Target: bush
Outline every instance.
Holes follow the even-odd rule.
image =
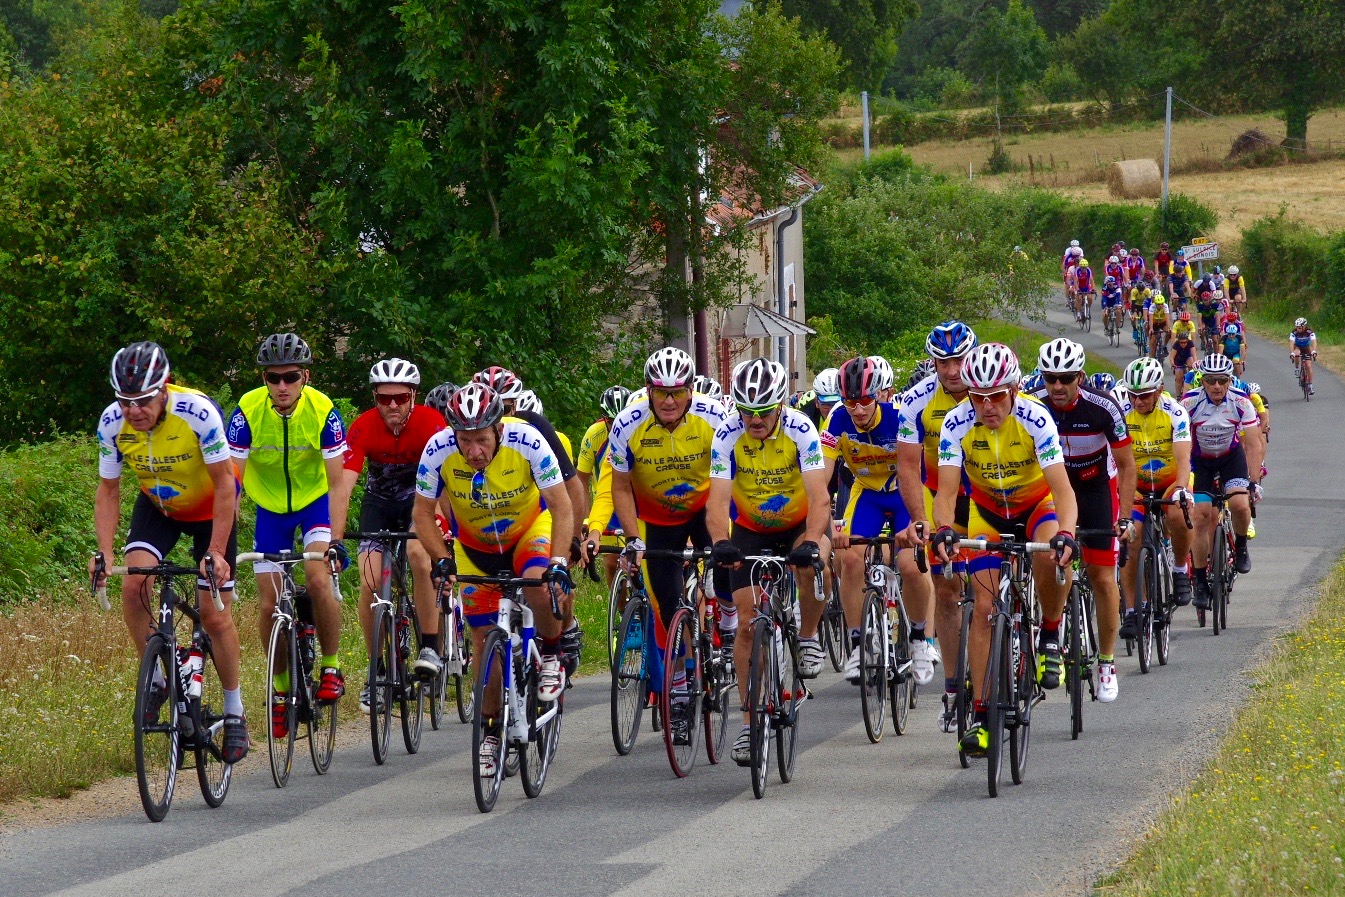
[[[1191,238],[1210,234],[1217,224],[1218,218],[1216,211],[1183,194],[1170,194],[1166,212],[1159,206],[1153,210],[1150,232],[1152,245],[1165,241],[1175,244],[1188,244]]]
[[[910,155],[899,148],[874,153],[869,161],[858,164],[854,169],[854,178],[870,178],[888,182],[901,181],[918,170]]]
[[[1319,231],[1298,220],[1286,219],[1282,210],[1278,216],[1259,219],[1243,231],[1242,240],[1243,266],[1248,275],[1253,303],[1259,313],[1272,318],[1288,320],[1307,311],[1322,318],[1313,327],[1345,325],[1345,232],[1330,235]],[[1275,284],[1275,292],[1269,292],[1265,284]]]
[[[1048,102],[1057,103],[1078,100],[1083,94],[1084,86],[1082,80],[1072,65],[1068,63],[1054,62],[1047,67],[1038,85],[1042,94]]]

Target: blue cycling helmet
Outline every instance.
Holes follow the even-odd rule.
[[[929,356],[937,360],[956,358],[963,356],[977,345],[977,338],[969,326],[957,321],[946,321],[933,328],[926,341],[926,350]]]
[[[1111,392],[1115,387],[1117,382],[1115,377],[1109,373],[1103,372],[1098,372],[1091,376],[1091,384],[1095,389],[1105,392]]]
[[[1020,384],[1020,391],[1030,393],[1040,392],[1045,386],[1045,382],[1042,373],[1038,370],[1033,370]]]

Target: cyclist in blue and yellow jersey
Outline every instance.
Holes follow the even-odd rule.
[[[688,547],[709,548],[710,536],[705,517],[710,488],[711,455],[716,433],[726,423],[721,405],[693,391],[694,365],[690,356],[679,348],[665,347],[650,355],[643,370],[648,397],[625,407],[612,423],[609,454],[612,470],[612,499],[622,530],[628,538],[621,562],[628,568],[642,564],[649,597],[656,610],[655,640],[660,649],[665,647],[668,628],[683,591],[683,563],[679,558],[645,557],[644,550],[678,551]],[[690,737],[685,713],[686,697],[674,693],[670,720],[676,744]],[[662,650],[651,652],[651,683],[662,683]],[[722,621],[728,632],[736,632],[736,622],[729,613]],[[720,593],[726,591],[725,574],[716,570]]]
[[[610,424],[628,403],[631,392],[623,386],[615,385],[607,388],[600,398],[601,415],[586,431],[582,438],[576,464],[577,473],[590,497],[589,517],[584,520],[581,535],[586,537],[590,530],[598,530],[595,540],[604,545],[617,545],[616,537],[611,534],[620,525],[614,513],[607,514],[605,520],[595,520],[593,516],[599,493],[611,487],[607,481],[611,468],[605,462],[608,451]],[[609,589],[617,570],[617,555],[604,555]]]
[[[933,328],[926,340],[926,351],[934,372],[907,390],[899,407],[898,462],[901,494],[912,521],[924,522],[923,536],[926,541],[933,530],[934,498],[938,485],[938,451],[943,421],[948,413],[967,397],[967,386],[961,374],[965,356],[978,344],[973,330],[961,321],[946,321]],[[935,596],[934,617],[940,644],[956,647],[960,637],[961,615],[959,609],[962,579],[945,577],[942,566],[929,549]],[[951,695],[955,696],[956,684],[953,673],[945,669],[945,711],[941,723],[945,731],[954,731],[955,720]],[[964,536],[968,519],[968,495],[965,489],[956,502],[953,527]],[[922,538],[912,526],[907,535],[917,545]],[[965,574],[965,563],[956,560],[953,567],[958,574]]]
[[[856,479],[832,543],[840,558],[841,598],[852,646],[843,672],[848,681],[857,685],[860,680],[860,644],[865,580],[865,547],[849,545],[851,537],[875,538],[887,527],[905,543],[911,520],[898,487],[898,441],[899,413],[894,405],[877,401],[877,369],[870,359],[862,356],[847,361],[840,372],[841,403],[830,415],[820,436],[829,477],[840,459]],[[900,549],[895,565],[901,577],[903,595],[911,620],[910,649],[916,683],[926,684],[933,679],[936,656],[925,632],[931,594],[929,578],[917,568],[913,549]],[[925,551],[923,544],[914,550]]]
[[[539,700],[553,703],[566,686],[561,657],[561,622],[552,613],[545,585],[560,593],[560,608],[572,603],[568,556],[552,549],[570,545],[573,523],[568,494],[553,449],[538,430],[522,420],[506,417],[502,400],[492,388],[474,381],[455,392],[446,405],[448,427],[433,437],[425,447],[418,466],[413,518],[417,535],[433,561],[435,581],[450,581],[458,574],[490,576],[506,572],[536,582],[522,591],[534,612],[534,624],[541,643],[542,665],[538,688]],[[472,631],[474,656],[483,656],[485,636],[498,617],[500,596],[498,588],[472,584],[460,590],[465,612]],[[477,708],[487,721],[487,737],[480,750],[481,776],[493,776],[500,735],[494,707]],[[435,511],[442,504],[448,511],[455,540],[450,554],[435,525]]]
[[[1233,365],[1234,377],[1241,377],[1244,371],[1245,365],[1243,358],[1247,347],[1245,334],[1241,322],[1231,321],[1224,325],[1222,335],[1216,344],[1216,351],[1220,352],[1229,358]]]
[[[171,383],[169,359],[159,344],[137,341],[115,353],[109,378],[117,399],[104,410],[97,429],[100,481],[95,495],[94,516],[98,550],[105,562],[110,562],[120,518],[120,483],[123,466],[130,465],[140,486],[125,543],[123,563],[128,566],[151,566],[166,558],[182,535],[192,539],[192,553],[201,570],[199,614],[213,646],[213,656],[224,692],[223,761],[232,765],[247,754],[249,742],[240,687],[239,638],[232,614],[238,493],[238,480],[228,454],[221,411],[208,395]],[[148,577],[127,575],[122,582],[122,615],[135,650],[140,656],[156,623],[150,604],[154,581]],[[145,714],[155,721],[169,692],[157,666]],[[213,560],[213,573],[225,607],[221,613],[208,598],[207,557]],[[89,563],[90,576],[97,572],[97,558]]]
[[[1317,339],[1314,331],[1310,329],[1306,318],[1300,317],[1294,321],[1294,328],[1289,337],[1291,351],[1290,355],[1295,365],[1296,371],[1301,365],[1304,380],[1308,385],[1310,395],[1315,394],[1312,373],[1312,361],[1316,358],[1317,350]]]
[[[244,394],[229,419],[228,440],[233,459],[241,471],[244,490],[257,505],[254,551],[273,553],[292,549],[296,528],[301,534],[305,551],[324,552],[333,544],[343,567],[349,564],[343,538],[349,495],[343,491],[344,425],[330,398],[310,386],[312,353],[308,345],[294,333],[278,333],[265,338],[258,349],[257,364],[263,368],[264,385]],[[305,563],[307,588],[312,601],[322,657],[318,701],[327,702],[338,700],[346,692],[340,664],[340,609],[325,562]],[[269,561],[254,564],[259,590],[258,626],[263,647],[268,639],[277,593],[279,567]],[[276,671],[280,688],[286,688],[288,671]]]
[[[968,399],[944,416],[939,447],[939,477],[934,506],[934,547],[941,563],[949,563],[958,536],[954,528],[956,505],[965,481],[971,495],[967,533],[970,538],[1000,541],[1000,534],[1014,534],[1017,538],[1050,543],[1056,555],[1038,554],[1032,557],[1033,576],[1044,614],[1059,620],[1070,585],[1056,583],[1055,567],[1068,569],[1079,549],[1072,535],[1078,512],[1056,426],[1048,412],[1039,402],[1017,394],[1021,373],[1018,361],[1009,346],[983,343],[967,353],[961,373],[969,391]],[[959,744],[968,756],[984,757],[989,746],[984,689],[990,644],[990,612],[998,590],[999,557],[988,553],[973,553],[967,563],[976,604],[968,637],[975,723]]]
[[[774,360],[755,359],[738,363],[733,372],[731,394],[736,410],[714,437],[707,521],[714,544],[714,562],[731,568],[730,583],[739,619],[750,619],[754,608],[750,566],[742,562],[745,556],[773,553],[785,555],[790,566],[818,568],[830,552],[831,505],[826,489],[826,470],[818,432],[804,414],[785,407],[788,376],[783,366]],[[799,675],[814,679],[820,672],[825,656],[816,634],[825,604],[817,599],[815,579],[810,571],[798,577],[801,611]],[[751,650],[750,639],[739,639],[734,649],[740,694],[749,694],[747,681]],[[750,763],[750,736],[745,712],[742,727],[731,754],[739,766]]]

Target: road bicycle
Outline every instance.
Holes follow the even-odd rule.
[[[1066,689],[1070,699],[1071,739],[1076,741],[1083,730],[1083,704],[1085,685],[1090,701],[1097,700],[1097,668],[1099,657],[1096,618],[1096,600],[1086,573],[1086,565],[1080,560],[1076,560],[1073,579],[1067,599],[1061,639]],[[1078,529],[1074,535],[1081,540],[1085,538],[1114,536],[1114,531],[1107,529]],[[1122,560],[1117,566],[1123,566],[1127,544],[1121,543]]]
[[[1142,498],[1145,516],[1143,538],[1138,557],[1135,618],[1136,637],[1124,639],[1128,655],[1138,652],[1140,671],[1147,674],[1152,667],[1152,657],[1156,653],[1160,665],[1166,665],[1169,659],[1171,622],[1176,607],[1173,597],[1172,577],[1175,560],[1163,508],[1179,502],[1145,494]],[[1180,503],[1188,530],[1192,528],[1189,503],[1183,499]]]
[[[852,538],[849,544],[865,546],[865,586],[862,606],[860,642],[860,689],[862,714],[867,736],[872,743],[877,743],[883,738],[885,715],[890,704],[892,727],[897,736],[905,733],[910,712],[916,705],[918,688],[914,680],[910,650],[910,619],[903,602],[899,576],[895,568],[895,536],[873,538]],[[916,562],[923,573],[927,568],[925,553],[922,547],[916,551]]]
[[[849,629],[846,625],[840,591],[840,579],[835,567],[834,554],[828,558],[830,588],[827,595],[827,601],[819,625],[819,640],[825,649],[833,670],[839,672],[843,669],[849,648]]]
[[[1081,294],[1080,298],[1079,309],[1076,314],[1076,321],[1081,331],[1090,332],[1092,319],[1091,315],[1092,299],[1092,293],[1089,294]]]
[[[432,728],[437,731],[441,726],[447,710],[447,695],[449,684],[453,686],[458,719],[462,724],[470,723],[474,714],[474,676],[476,668],[471,635],[466,623],[466,614],[459,590],[442,581],[436,592],[436,604],[440,613],[440,643],[441,673],[432,684],[433,690],[430,707]]]
[[[328,563],[334,592],[339,602],[338,564],[334,548],[324,552],[239,553],[237,563],[271,562],[279,567],[276,602],[268,644],[267,705],[272,712],[267,728],[268,754],[273,781],[277,787],[285,787],[289,781],[299,726],[303,725],[314,769],[320,776],[329,770],[335,743],[338,701],[320,702],[316,697],[320,682],[319,650],[312,604],[306,588],[295,585],[292,567],[306,561],[324,561]],[[276,734],[277,707],[282,707],[283,734]]]
[[[501,594],[497,619],[486,632],[475,685],[472,739],[472,775],[477,809],[486,814],[494,808],[509,764],[507,754],[512,753],[517,759],[523,790],[529,799],[539,796],[559,745],[564,703],[564,690],[553,702],[543,702],[538,694],[542,665],[539,638],[535,635],[534,612],[522,592],[523,588],[544,587],[538,580],[516,577],[507,571],[495,576],[456,575],[456,582],[497,588]],[[550,611],[557,620],[563,619],[555,592],[551,592]]]
[[[1235,565],[1236,541],[1227,494],[1217,483],[1210,497],[1217,514],[1206,571],[1211,600],[1208,611],[1197,607],[1197,620],[1200,627],[1205,627],[1208,621],[1215,636],[1227,627],[1227,611],[1237,573]]]
[[[1311,402],[1312,386],[1310,379],[1310,367],[1303,364],[1303,357],[1290,355],[1294,364],[1296,381],[1303,395],[1305,401]],[[1307,355],[1307,360],[1311,361],[1316,359],[1317,355],[1313,352]]]
[[[1120,347],[1122,326],[1122,312],[1120,306],[1114,306],[1104,311],[1104,328],[1110,345],[1114,347]]]
[[[1132,340],[1134,341],[1138,357],[1144,357],[1149,354],[1148,331],[1142,318],[1140,318],[1132,327]]]
[[[92,586],[103,610],[110,610],[105,587],[97,584],[106,575],[155,577],[159,589],[158,624],[148,637],[137,675],[133,721],[137,785],[144,812],[152,822],[162,821],[170,809],[178,773],[189,755],[193,758],[201,793],[210,808],[222,806],[230,786],[233,766],[223,761],[223,694],[210,639],[202,625],[198,608],[192,603],[197,590],[194,585],[181,597],[173,583],[175,577],[199,578],[198,569],[164,562],[151,566],[108,566],[102,553],[96,553]],[[207,555],[206,570],[211,598],[217,611],[225,609],[213,575],[213,560]],[[185,621],[191,632],[185,644],[179,644],[177,630]]]

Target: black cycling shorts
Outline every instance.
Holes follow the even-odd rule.
[[[685,586],[685,568],[682,560],[675,558],[645,558],[646,583],[651,599],[657,607],[665,632],[669,626]],[[703,509],[686,522],[670,525],[644,524],[644,537],[647,549],[681,551],[689,545],[696,548],[709,548],[711,541],[705,521],[705,513]],[[728,570],[715,568],[712,575],[713,592],[717,595],[728,595],[729,583]]]
[[[1194,475],[1194,493],[1210,496],[1214,495],[1216,477],[1221,484],[1224,492],[1229,492],[1236,489],[1246,490],[1250,484],[1246,456],[1243,446],[1239,446],[1225,455],[1216,458],[1192,457],[1191,462]]]
[[[192,538],[192,558],[198,565],[208,550],[214,527],[213,520],[190,522],[177,520],[166,515],[141,492],[134,503],[125,549],[127,553],[133,550],[147,550],[161,560],[168,556],[183,535]],[[232,570],[236,566],[237,544],[237,525],[236,520],[228,538],[224,558]],[[232,590],[234,585],[232,577],[221,590]],[[209,584],[198,578],[198,587],[208,588]]]
[[[806,524],[800,524],[793,528],[772,533],[761,533],[739,526],[733,528],[730,541],[748,556],[768,554],[776,554],[782,557],[788,554],[806,531]],[[741,589],[751,587],[752,564],[746,561],[737,570],[730,570],[730,588],[735,592]]]
[[[390,501],[365,494],[362,502],[360,516],[360,530],[366,532],[382,531],[405,532],[410,529],[414,496],[404,501]],[[359,553],[378,551],[378,544],[368,540],[361,540],[358,549]]]

